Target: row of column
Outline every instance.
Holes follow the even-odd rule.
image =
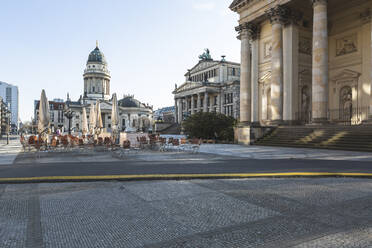
[[[189,97],[179,98],[175,99],[175,119],[177,123],[180,123],[183,119],[183,113],[184,111],[182,107],[183,104],[187,106],[187,98],[191,98],[191,108],[186,107],[186,112],[190,111],[192,115],[196,112],[201,112],[199,111],[203,110],[203,112],[208,112],[208,101],[210,101],[209,95],[208,91],[203,93],[199,93],[195,95],[197,95],[197,99],[196,108],[195,105],[195,97],[196,96],[192,95]],[[216,112],[222,112],[221,95],[222,94],[218,94],[217,97],[217,108]],[[203,94],[203,106],[201,106],[201,100]],[[209,99],[207,100],[204,99]]]
[[[299,16],[286,7],[278,6],[269,10],[267,14],[270,19],[272,26],[271,76],[271,120],[273,124],[279,124],[285,121],[291,121],[295,120],[294,101],[294,86],[298,84],[298,29],[296,22]],[[328,41],[327,0],[312,0],[314,12],[313,31],[313,41],[312,82],[312,115],[314,123],[321,123],[327,121],[328,99]],[[240,123],[247,124],[259,122],[258,105],[258,44],[259,30],[258,26],[252,23],[245,23],[235,29],[240,33],[241,47],[241,70],[240,93]],[[283,49],[285,49],[285,56],[283,56]]]

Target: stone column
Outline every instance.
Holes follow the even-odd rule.
[[[298,98],[298,83],[299,71],[298,67],[299,57],[299,32],[297,24],[297,15],[292,15],[290,20],[284,28],[283,33],[283,65],[284,63],[283,72],[283,119],[286,124],[293,124],[296,118],[296,115],[299,111],[299,101],[295,99]]]
[[[219,93],[221,92],[217,93],[217,108],[216,112],[218,113],[222,113],[221,100],[221,93]]]
[[[370,23],[370,61],[370,69],[372,66],[372,16],[371,9],[369,9],[365,12],[364,16],[365,20]],[[370,70],[370,76],[369,74],[370,80],[370,85],[369,106],[368,119],[371,124],[372,120],[372,70]]]
[[[194,113],[195,106],[194,105],[194,95],[192,95],[191,98],[191,115],[195,114]]]
[[[282,37],[284,16],[287,10],[281,6],[277,6],[271,9],[267,12],[271,22],[272,26],[272,45],[271,68],[272,73],[271,78],[271,116],[273,124],[278,124],[282,122],[283,118],[283,44]]]
[[[199,92],[197,95],[197,112],[200,112],[201,108],[201,105],[200,107],[201,103],[201,95]]]
[[[207,105],[208,98],[208,92],[206,92],[204,93],[203,108],[203,112],[208,112],[208,103]]]
[[[327,9],[327,0],[313,0],[314,17],[313,18],[313,50],[312,73],[312,119],[313,123],[324,123],[328,121],[328,60],[328,32]]]
[[[178,123],[178,99],[175,99],[175,113],[174,117],[175,119],[175,123]]]
[[[181,123],[182,121],[182,116],[183,108],[182,108],[183,106],[182,99],[178,99],[178,107],[179,105],[178,110],[178,123]]]
[[[251,81],[252,85],[252,120],[252,124],[257,125],[261,124],[260,123],[259,116],[259,89],[258,85],[259,75],[259,33],[258,31],[253,35],[252,36],[252,42],[251,40],[252,48],[252,77]]]
[[[235,31],[238,31],[240,35],[241,45],[241,64],[240,87],[240,122],[243,124],[250,124],[251,120],[251,62],[250,39],[250,31],[252,30],[253,24],[249,23],[245,23],[237,27]]]

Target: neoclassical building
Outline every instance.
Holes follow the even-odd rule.
[[[336,124],[363,124],[372,119],[372,58],[371,41],[372,33],[371,16],[372,0],[234,0],[230,7],[231,10],[237,12],[240,16],[239,24],[236,28],[241,44],[240,115],[240,123],[237,133],[240,143],[249,143],[249,136],[252,131],[252,127],[273,125]]]
[[[80,97],[78,101],[73,101],[67,96],[66,106],[74,112],[71,129],[72,128],[76,131],[81,131],[82,125],[82,110],[85,106],[89,121],[89,116],[91,103],[95,104],[97,100],[100,102],[103,124],[105,131],[111,131],[111,116],[112,104],[110,90],[110,82],[111,78],[109,70],[108,70],[106,58],[99,48],[97,43],[96,48],[89,54],[85,70],[83,75],[84,81],[84,93]],[[148,104],[145,104],[135,99],[133,95],[124,95],[122,99],[118,100],[119,110],[119,117],[120,121],[119,125],[121,130],[142,131],[148,131],[151,127],[153,115],[153,107]],[[68,128],[68,121],[65,117],[65,128]]]
[[[173,92],[175,101],[175,119],[177,123],[181,123],[186,117],[198,112],[218,112],[238,119],[240,111],[239,108],[239,96],[240,92],[239,88],[240,70],[240,64],[238,63],[230,62],[225,60],[225,56],[222,56],[222,60],[213,60],[208,49],[206,49],[204,53],[199,56],[199,62],[185,74],[185,82],[178,86],[176,85]]]

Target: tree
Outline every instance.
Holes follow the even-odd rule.
[[[214,139],[228,141],[233,141],[234,137],[234,127],[237,121],[233,118],[219,113],[211,112],[199,112],[194,114],[186,119],[182,124],[185,132],[188,136],[195,138],[210,139]]]

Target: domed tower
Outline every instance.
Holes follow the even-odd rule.
[[[89,55],[85,71],[83,76],[84,78],[84,100],[95,100],[99,99],[110,100],[110,77],[111,79],[110,73],[107,68],[107,63],[104,55],[98,47],[98,41],[96,47]]]

